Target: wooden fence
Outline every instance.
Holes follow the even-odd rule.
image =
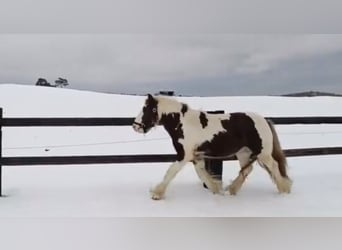
[[[133,122],[134,118],[47,118],[3,118],[3,111],[0,107],[0,197],[2,194],[2,166],[45,165],[60,165],[83,164],[132,163],[170,162],[175,160],[175,155],[171,154],[135,155],[79,156],[54,156],[42,157],[38,156],[28,157],[7,157],[2,155],[2,127],[49,127],[72,126],[131,126]],[[299,124],[342,124],[342,117],[267,117],[267,119],[272,120],[274,124],[280,125]],[[284,150],[287,157],[319,155],[342,154],[342,147],[325,147],[323,148],[310,148],[290,149]],[[226,158],[222,160],[233,160],[236,158]]]

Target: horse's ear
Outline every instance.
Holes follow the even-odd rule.
[[[154,97],[150,94],[148,94],[147,97],[148,97],[148,101],[153,101],[154,99]]]

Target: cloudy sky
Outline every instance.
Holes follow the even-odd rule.
[[[16,83],[34,85],[38,78],[42,77],[52,82],[59,77],[67,78],[70,83],[69,88],[117,93],[135,93],[139,94],[154,93],[160,90],[174,90],[177,94],[190,95],[256,95],[279,94],[311,90],[342,93],[342,35],[278,35],[198,34],[161,34],[155,35],[137,34],[3,34],[0,37],[0,83]]]

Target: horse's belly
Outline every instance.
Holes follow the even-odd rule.
[[[223,136],[220,138],[217,137],[210,141],[206,141],[199,145],[199,146],[196,151],[201,151],[208,155],[215,156],[224,156],[233,155],[240,150],[243,146],[240,142],[234,141],[230,141],[228,140],[230,139]]]

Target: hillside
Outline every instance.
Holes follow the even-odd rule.
[[[74,116],[78,117],[87,116],[95,116],[99,117],[116,116],[128,117],[135,116],[140,110],[142,104],[145,97],[128,95],[106,94],[95,92],[66,89],[10,84],[0,84],[0,106],[4,107],[4,111],[7,116]],[[226,112],[237,111],[249,111],[258,112],[266,116],[301,116],[320,115],[324,116],[335,115],[342,115],[342,98],[334,97],[316,97],[312,98],[306,97],[301,98],[268,96],[237,96],[223,97],[177,97],[176,98],[189,104],[195,108],[207,110],[225,110]]]

